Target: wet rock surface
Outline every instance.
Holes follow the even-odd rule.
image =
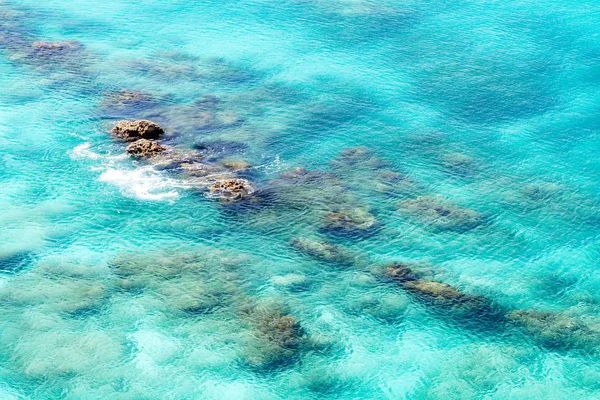
[[[151,157],[164,152],[168,149],[167,148],[154,141],[149,140],[145,139],[140,139],[136,141],[129,144],[126,149],[127,153],[133,156],[140,157]]]
[[[249,181],[242,179],[225,179],[210,186],[209,190],[211,195],[217,197],[222,202],[238,202],[249,198],[257,191]]]
[[[125,141],[132,141],[140,139],[159,139],[164,134],[164,130],[156,123],[146,120],[138,120],[134,121],[122,120],[124,121],[119,121],[111,131],[118,138]]]

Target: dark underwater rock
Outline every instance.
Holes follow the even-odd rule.
[[[310,347],[308,335],[294,316],[276,307],[255,307],[245,313],[253,326],[254,338],[245,355],[245,360],[250,366],[263,370],[275,370],[289,365],[297,361],[304,350]]]
[[[140,139],[159,139],[164,134],[164,130],[157,124],[153,122],[145,120],[129,121],[123,120],[118,122],[111,132],[124,141],[132,141]]]
[[[248,150],[248,146],[246,144],[239,142],[219,140],[212,141],[207,141],[196,143],[194,146],[195,149],[200,151],[204,154],[213,156],[224,155],[238,154],[246,152]]]
[[[144,139],[140,139],[136,141],[129,144],[126,149],[127,153],[133,156],[140,157],[150,157],[164,152],[168,149],[155,141]]]
[[[384,272],[384,276],[398,284],[405,290],[410,293],[423,302],[441,310],[448,310],[452,311],[452,316],[456,318],[461,318],[477,325],[485,321],[502,321],[503,311],[498,307],[489,299],[483,296],[467,294],[456,288],[445,283],[439,282],[423,277],[424,274],[421,273],[408,264],[404,263],[397,263],[387,267]]]
[[[216,108],[220,103],[220,99],[217,96],[213,95],[205,95],[199,99],[194,102],[194,105],[200,109],[207,110],[212,110]]]
[[[156,168],[168,170],[181,168],[186,171],[192,170],[194,165],[202,165],[201,162],[205,157],[197,151],[170,151],[168,152],[159,154],[152,159],[153,164]]]
[[[408,264],[402,263],[397,263],[389,266],[385,269],[384,273],[387,278],[391,279],[396,282],[403,284],[407,282],[420,280],[420,274],[419,274],[412,269]]]
[[[437,196],[421,196],[416,198],[404,200],[399,203],[399,209],[436,228],[444,230],[461,231],[467,231],[475,228],[481,225],[484,221],[483,215],[475,211],[461,207]]]
[[[315,240],[303,237],[295,238],[290,240],[290,245],[297,250],[318,260],[336,264],[347,265],[351,265],[356,261],[356,257],[350,253],[350,250],[344,247],[331,244],[325,241]]]
[[[233,171],[244,171],[250,169],[253,165],[243,160],[228,160],[230,161],[226,161],[222,162],[222,165],[226,168]]]
[[[449,152],[443,153],[440,157],[440,161],[444,168],[451,172],[462,175],[466,175],[475,172],[477,165],[475,159],[465,154],[457,152]]]
[[[378,226],[378,222],[374,215],[370,213],[367,209],[361,208],[355,208],[351,209],[347,209],[330,212],[324,214],[322,224],[322,229],[329,232],[338,234],[359,235],[370,233]]]
[[[210,194],[224,202],[238,202],[250,198],[255,193],[256,189],[249,181],[242,179],[226,179],[218,182],[209,187]]]
[[[104,95],[104,99],[100,105],[102,108],[111,113],[128,115],[146,110],[157,105],[158,101],[153,96],[146,92],[135,90],[128,90],[124,89],[117,91],[109,92]]]
[[[57,61],[64,61],[67,57],[71,57],[80,53],[83,49],[83,45],[76,41],[61,41],[57,42],[37,41],[32,43],[30,52],[27,56],[27,58],[33,58],[39,61],[48,61],[52,62]]]
[[[550,312],[534,310],[516,310],[506,314],[507,319],[524,330],[533,337],[535,341],[546,347],[558,349],[568,349],[575,348],[598,352],[600,349],[600,331],[592,329],[581,321],[562,313]]]

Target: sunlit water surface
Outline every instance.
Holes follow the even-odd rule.
[[[0,0],[0,399],[598,399],[600,393],[600,223],[600,4],[592,0],[488,1],[289,0],[277,1]],[[183,153],[201,145],[211,162],[246,161],[253,167],[240,175],[254,184],[259,194],[247,204],[228,204],[211,197],[184,175],[126,156],[125,147],[108,133],[116,121],[127,118],[157,121],[168,132],[162,143]],[[442,282],[461,296],[480,296],[495,309],[494,316],[464,313],[454,305],[440,304],[385,276],[386,266],[403,261],[427,278],[419,282]],[[335,212],[349,212],[369,227],[348,231],[330,226]],[[34,42],[76,41],[67,50],[32,52]],[[114,102],[120,90],[145,92],[146,102]]]

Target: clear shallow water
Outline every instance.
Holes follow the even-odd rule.
[[[177,398],[338,398],[400,398],[423,399],[474,398],[599,398],[600,354],[594,342],[600,327],[597,266],[600,253],[600,158],[598,76],[600,6],[589,1],[549,2],[372,2],[354,1],[252,2],[106,1],[96,4],[65,1],[0,2],[0,206],[0,297],[0,393],[2,398]],[[233,208],[207,197],[184,177],[127,156],[107,131],[121,118],[151,118],[168,130],[165,143],[182,151],[201,141],[214,159],[243,159],[255,166],[247,176],[266,196],[250,209]],[[548,311],[566,321],[557,328],[550,322],[528,329],[499,319],[465,317],[452,308],[434,304],[381,275],[386,265],[401,261],[421,264],[427,280],[446,283],[465,293],[484,296],[505,316],[516,310]],[[272,313],[293,316],[302,327],[307,343],[269,364],[273,350],[260,328]],[[410,203],[421,196],[437,196],[481,214],[476,227],[451,226]],[[323,229],[324,215],[342,206],[368,213],[378,221],[368,233],[344,235]],[[344,246],[351,262],[318,259],[289,245],[292,238],[309,238]],[[78,41],[84,47],[64,56],[26,57],[33,41]],[[123,89],[149,92],[150,105],[110,106],[111,93]],[[280,175],[297,166],[327,174],[313,181],[285,179]],[[208,94],[221,99],[215,109],[195,102]],[[573,338],[567,345],[553,341],[553,336]]]

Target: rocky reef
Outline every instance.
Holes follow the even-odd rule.
[[[532,337],[536,343],[548,348],[560,350],[568,350],[573,349],[580,350],[597,354],[600,352],[600,327],[593,328],[579,320],[566,314],[553,312],[534,310],[516,310],[507,313],[506,318],[513,324],[521,329]]]
[[[396,263],[387,267],[384,272],[384,276],[399,285],[405,290],[421,301],[434,307],[434,308],[446,311],[451,311],[452,317],[467,321],[471,321],[476,324],[483,323],[488,323],[491,321],[501,321],[503,316],[503,310],[491,300],[483,296],[468,294],[450,285],[423,277],[418,270],[418,266],[413,266],[406,263]]]
[[[241,311],[252,327],[254,334],[247,347],[243,356],[244,362],[253,368],[260,370],[277,370],[296,362],[304,352],[310,349],[311,345],[309,337],[296,318],[289,313],[284,306],[268,304],[255,304]]]
[[[371,233],[379,226],[379,223],[373,214],[367,209],[362,207],[357,207],[355,208],[350,208],[340,209],[330,212],[324,213],[321,227],[323,231],[339,235],[358,235],[356,236],[365,235]]]
[[[485,220],[482,214],[470,209],[461,207],[439,196],[421,196],[415,198],[403,200],[398,205],[400,211],[436,229],[463,232],[471,230],[483,224]]]
[[[357,262],[357,255],[352,254],[350,250],[342,246],[335,245],[323,240],[316,240],[305,237],[298,237],[290,239],[290,245],[297,250],[302,253],[321,261],[334,264],[350,266]]]

